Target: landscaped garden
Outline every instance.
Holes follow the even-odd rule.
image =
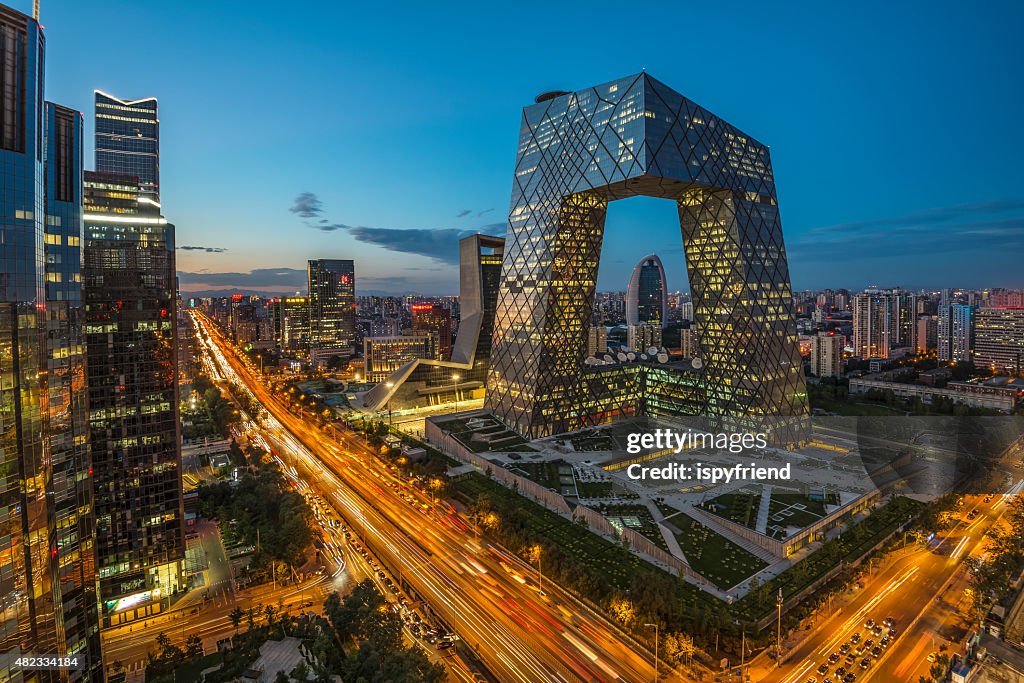
[[[752,529],[755,528],[762,493],[748,489],[742,488],[741,489],[720,495],[702,504],[703,508],[719,516]]]
[[[722,589],[730,589],[768,566],[765,561],[699,522],[684,514],[676,514],[669,523],[679,531],[675,535],[677,541],[691,567]]]

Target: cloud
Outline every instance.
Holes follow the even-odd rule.
[[[480,217],[495,210],[493,207],[480,211],[475,215],[478,217]]]
[[[457,264],[459,260],[458,240],[476,233],[476,230],[444,229],[396,229],[355,226],[348,228],[348,232],[358,241],[379,246],[392,251],[422,255],[450,264]]]
[[[322,214],[323,210],[321,201],[313,192],[302,192],[295,197],[292,207],[288,210],[304,219],[314,218]]]
[[[248,272],[178,272],[179,282],[183,285],[204,285],[208,287],[263,288],[279,288],[289,290],[307,287],[307,273],[305,269],[282,268],[264,268],[254,269]]]
[[[185,245],[178,247],[179,250],[192,251],[202,251],[208,253],[223,253],[229,250],[227,248],[215,247],[209,247],[190,245]]]
[[[472,209],[463,209],[456,214],[456,218],[462,218],[472,213]]]
[[[892,257],[906,258],[912,256],[997,249],[1001,251],[1024,248],[1024,200],[1000,200],[940,207],[898,216],[851,222],[815,228],[793,239],[788,247],[798,259],[834,258],[841,256],[844,261],[861,261]]]

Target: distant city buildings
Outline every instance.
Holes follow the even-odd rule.
[[[588,332],[588,338],[587,353],[588,357],[593,357],[607,352],[608,348],[607,328],[601,324],[596,326],[591,326]]]
[[[1008,373],[1012,375],[1024,375],[1024,307],[1019,306],[1013,307],[1005,307],[982,308],[977,311],[975,334],[975,348],[974,361],[976,365],[988,368],[997,373]]]
[[[893,349],[916,346],[917,331],[916,296],[900,289],[886,290],[870,289],[853,297],[853,342],[854,354],[862,359],[879,358],[889,358]]]
[[[820,332],[812,338],[811,363],[811,374],[820,377],[842,377],[844,364],[843,349],[843,338],[832,333]]]
[[[412,328],[415,333],[431,333],[437,336],[438,342],[438,356],[440,360],[450,360],[452,348],[452,318],[451,311],[437,304],[425,303],[418,303],[411,306],[412,320]]]
[[[668,293],[665,273],[661,260],[657,255],[652,254],[643,258],[634,268],[626,292],[626,323],[630,326],[645,324],[664,326],[668,319]],[[692,304],[690,304],[690,311],[692,316]]]
[[[349,356],[354,352],[356,325],[355,272],[353,260],[316,259],[309,260],[307,268],[311,359],[314,365],[333,356],[342,355]]]
[[[648,349],[650,347],[660,348],[662,345],[662,328],[660,324],[656,323],[632,324],[627,327],[627,346],[631,349],[641,351]]]
[[[938,316],[934,315],[921,315],[917,321],[916,352],[920,354],[924,354],[937,349],[938,339]]]
[[[285,296],[270,302],[274,333],[281,350],[286,353],[299,353],[308,352],[310,345],[311,331],[309,298],[304,296]]]

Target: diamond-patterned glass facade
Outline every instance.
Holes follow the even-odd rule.
[[[570,431],[661,406],[656,412],[666,415],[668,403],[643,399],[662,392],[651,382],[671,381],[669,368],[645,376],[641,395],[634,399],[614,391],[594,390],[595,376],[621,385],[635,370],[595,371],[585,366],[587,329],[591,320],[607,204],[614,199],[643,195],[677,201],[702,362],[694,382],[697,397],[676,403],[678,413],[707,415],[717,426],[771,431],[775,443],[802,442],[808,427],[808,408],[795,327],[790,281],[768,148],[644,73],[573,93],[548,93],[523,112],[486,397],[486,407],[511,428],[532,438]]]

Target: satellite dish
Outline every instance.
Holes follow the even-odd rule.
[[[654,346],[651,346],[647,348],[646,353],[651,356],[655,356],[658,352],[658,348]]]
[[[609,363],[613,363],[614,361],[613,357],[609,354],[607,354],[603,356],[604,361],[605,361]]]
[[[620,362],[624,362],[628,359],[627,358],[626,354],[621,351],[617,353],[617,358]]]
[[[665,363],[667,362],[669,357],[667,353],[662,352],[657,354],[657,359],[659,363]]]
[[[640,359],[643,361],[647,361],[649,357],[648,356],[646,353],[642,353],[641,355],[640,353]]]
[[[626,354],[629,361],[633,361],[637,358],[635,353],[631,351]]]
[[[691,366],[695,369],[700,369],[704,366],[702,360],[698,357],[691,359]]]

